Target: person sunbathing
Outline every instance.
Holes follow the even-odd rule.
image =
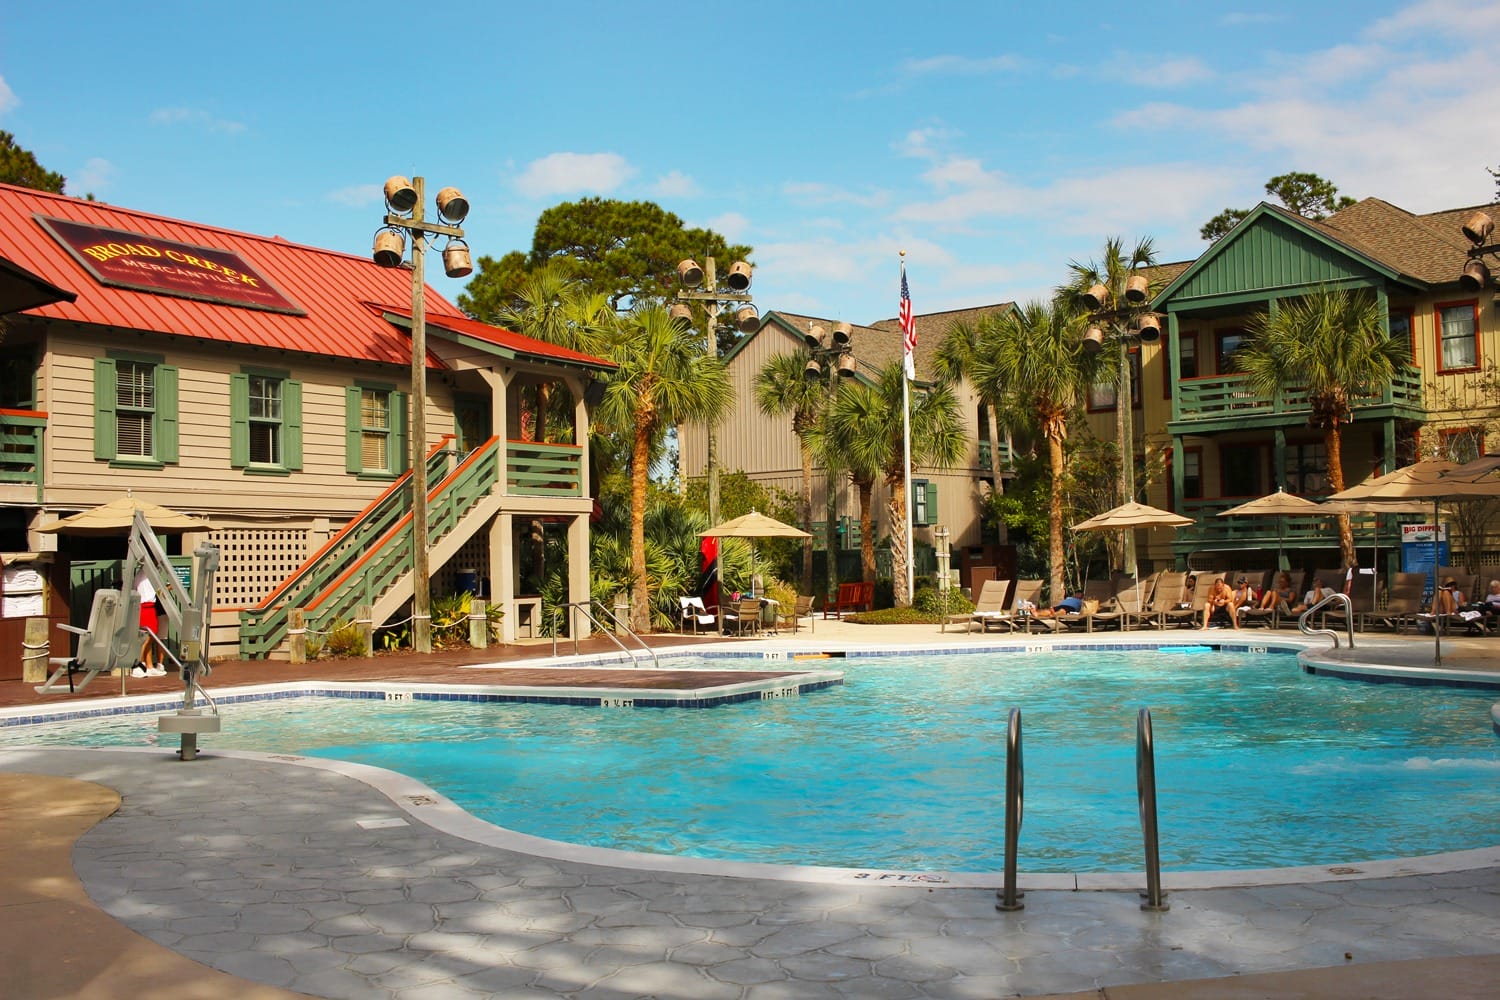
[[[1280,572],[1277,576],[1273,588],[1268,589],[1262,596],[1258,606],[1262,610],[1278,609],[1283,612],[1289,611],[1296,597],[1294,588],[1290,576],[1287,572]]]
[[[1334,591],[1324,585],[1320,577],[1315,576],[1312,582],[1312,588],[1305,594],[1302,602],[1289,610],[1294,614],[1300,614],[1321,601],[1333,595]]]

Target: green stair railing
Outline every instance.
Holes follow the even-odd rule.
[[[412,510],[410,472],[404,474],[255,607],[240,610],[239,654],[246,658],[265,657],[286,639],[289,609],[305,606],[344,573]],[[453,455],[454,435],[445,435],[430,451],[427,458],[429,481],[435,483],[447,475],[447,466]]]
[[[39,411],[12,409],[0,409],[0,483],[15,483],[41,485],[42,479],[42,436],[47,424],[47,414]]]
[[[582,495],[582,483],[581,470],[583,449],[575,445],[551,444],[513,440],[506,443],[506,469],[507,493],[514,495],[578,497]]]
[[[352,620],[360,605],[373,605],[378,598],[410,571],[412,564],[412,517],[409,511],[337,578],[304,605],[310,627],[315,621],[321,629],[343,620]],[[428,516],[429,544],[435,543],[451,532],[478,502],[493,492],[500,475],[500,451],[498,438],[492,438],[468,455],[460,465],[429,492]]]

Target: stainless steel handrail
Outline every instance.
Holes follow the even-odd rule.
[[[1327,606],[1336,603],[1342,604],[1346,621],[1348,645],[1350,649],[1354,649],[1352,601],[1348,595],[1335,592],[1314,604],[1301,614],[1298,619],[1299,631],[1307,635],[1327,636],[1333,640],[1335,649],[1339,649],[1339,635],[1336,630],[1325,628],[1314,628],[1309,624],[1313,615]]]
[[[1017,858],[1019,835],[1023,817],[1024,777],[1021,712],[1019,708],[1011,708],[1009,715],[1007,743],[1004,844],[1004,888],[997,892],[996,909],[1005,912],[1017,911],[1024,908],[1023,893],[1017,890]]]
[[[1161,885],[1153,736],[1150,712],[1148,708],[1141,708],[1138,714],[1137,735],[1137,777],[1139,810],[1144,842],[1147,886],[1144,900],[1141,905],[1142,910],[1161,912],[1171,909]]]
[[[635,663],[637,659],[636,654],[622,643],[616,633],[605,627],[592,613],[591,609],[595,604],[613,624],[627,636],[639,643],[641,648],[650,656],[655,667],[660,670],[660,664],[656,653],[641,637],[620,620],[600,601],[591,599],[587,601],[569,602],[556,606],[562,608],[567,608],[569,612],[569,626],[574,638],[574,653],[578,652],[577,639],[577,632],[572,616],[575,611],[581,612],[597,630],[605,635]],[[556,629],[554,625],[554,654],[556,649]]]

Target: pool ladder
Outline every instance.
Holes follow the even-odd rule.
[[[1325,636],[1331,638],[1337,651],[1340,645],[1339,634],[1336,630],[1324,627],[1316,628],[1310,624],[1315,614],[1332,604],[1341,604],[1346,623],[1348,647],[1354,649],[1353,625],[1354,615],[1351,598],[1345,594],[1335,592],[1319,601],[1302,613],[1297,620],[1300,633],[1311,636]]]
[[[1161,884],[1153,735],[1149,708],[1141,708],[1137,715],[1137,768],[1138,806],[1143,835],[1147,885],[1140,908],[1145,911],[1164,912],[1170,909]],[[1011,708],[1009,715],[1007,738],[1004,845],[1004,887],[997,891],[996,909],[1006,913],[1024,909],[1023,892],[1018,891],[1016,865],[1019,836],[1023,814],[1024,784],[1021,713],[1019,708]]]
[[[641,649],[650,656],[654,666],[659,669],[660,663],[656,653],[642,638],[616,616],[603,602],[596,600],[571,602],[555,606],[552,645],[553,656],[557,656],[557,644],[558,630],[557,612],[564,608],[568,609],[569,630],[573,637],[574,655],[578,654],[578,631],[574,617],[575,612],[581,613],[592,625],[594,629],[607,636],[623,652],[631,659],[632,664],[637,663],[636,652],[622,643],[615,631],[605,627],[593,613],[594,606],[614,625],[616,630],[638,643]]]

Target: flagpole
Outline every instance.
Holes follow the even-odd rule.
[[[904,368],[903,377],[903,436],[905,499],[904,507],[905,515],[906,585],[905,598],[910,603],[914,597],[914,555],[912,482],[909,389],[914,373],[913,337],[903,331]],[[905,272],[905,250],[900,251],[902,297],[908,317],[914,331],[914,318],[910,316],[910,309]]]

